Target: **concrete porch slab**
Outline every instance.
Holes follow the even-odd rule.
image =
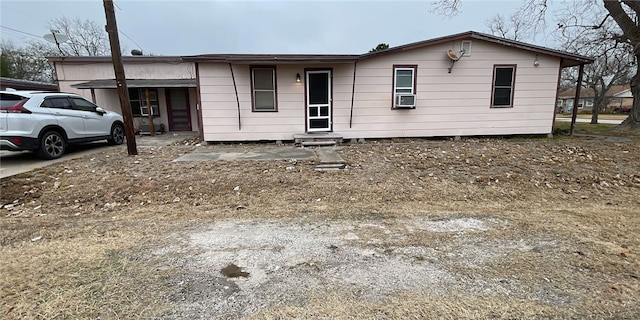
[[[294,159],[301,160],[312,159],[316,157],[314,150],[291,147],[235,147],[204,147],[196,149],[193,153],[186,154],[174,160],[174,162],[187,161],[206,161],[219,160],[234,161],[238,160],[242,161],[251,160],[289,160]]]
[[[339,155],[336,148],[332,147],[320,147],[316,149],[315,150],[317,155],[318,155],[320,163],[323,164],[344,164],[345,162],[343,158]]]

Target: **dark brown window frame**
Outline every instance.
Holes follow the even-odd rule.
[[[250,86],[251,94],[252,112],[278,112],[278,107],[277,74],[277,67],[274,65],[250,65]],[[255,102],[254,81],[254,69],[273,69],[273,75],[274,83],[273,81],[274,89],[274,109],[270,110],[255,109]]]
[[[396,92],[396,69],[399,68],[412,68],[413,70],[413,94],[417,96],[417,73],[418,65],[398,65],[394,64],[392,67],[392,90],[391,109],[398,110],[404,109],[408,109],[410,110],[412,108],[396,108],[395,106]]]
[[[514,108],[514,98],[515,86],[517,66],[516,64],[493,64],[493,73],[491,91],[491,99],[490,108]],[[496,72],[497,68],[506,68],[509,67],[513,69],[511,82],[510,101],[509,105],[497,105],[499,106],[494,105],[495,89]]]
[[[128,88],[128,90],[134,90],[138,91],[138,99],[136,100],[130,98],[129,100],[130,104],[135,101],[139,102],[141,104],[136,108],[131,107],[133,117],[140,117],[147,118],[149,115],[142,115],[141,109],[145,101],[146,103],[146,96],[144,92],[145,89],[149,89],[149,92],[155,91],[156,101],[158,104],[158,114],[154,114],[152,118],[160,118],[160,101],[159,92],[158,88],[140,88],[135,87],[133,88]],[[134,113],[134,109],[137,109],[136,113]],[[151,106],[149,108],[153,113]]]

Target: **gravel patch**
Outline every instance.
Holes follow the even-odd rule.
[[[178,288],[172,298],[180,307],[161,317],[165,319],[194,318],[235,318],[251,314],[266,306],[281,305],[303,305],[306,296],[312,292],[331,290],[342,290],[358,293],[362,299],[377,300],[390,294],[426,290],[430,293],[444,292],[456,283],[456,277],[438,265],[438,249],[421,246],[404,246],[384,247],[372,245],[376,243],[371,237],[359,235],[361,231],[377,228],[390,237],[399,231],[391,225],[374,221],[363,222],[346,221],[331,223],[326,222],[304,223],[288,221],[221,221],[195,232],[181,236],[188,245],[199,252],[188,259],[181,267],[183,271],[179,277],[170,281]],[[424,218],[397,220],[397,225],[421,232],[449,232],[461,234],[489,230],[482,220],[469,218],[435,221]],[[246,278],[227,278],[220,271],[232,263],[250,275]],[[179,246],[159,249],[156,254],[169,254]],[[467,259],[475,259],[469,253]]]

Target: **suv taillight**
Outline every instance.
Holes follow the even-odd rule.
[[[0,109],[0,112],[9,113],[22,113],[31,114],[32,112],[22,106],[29,100],[27,99],[22,99],[12,106],[5,108]]]

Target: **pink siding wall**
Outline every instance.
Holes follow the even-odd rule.
[[[474,40],[472,44],[472,54],[463,58],[455,64],[452,73],[448,73],[449,60],[445,53],[449,49],[459,50],[460,42],[453,42],[367,60],[358,63],[353,124],[352,128],[348,129],[348,118],[334,117],[335,131],[344,134],[345,138],[360,137],[391,137],[519,134],[550,133],[552,127],[559,63],[559,58],[538,56],[539,66],[534,68],[535,53]],[[417,64],[417,99],[416,110],[391,110],[393,64]],[[494,64],[517,64],[513,108],[490,108]]]
[[[195,69],[193,63],[181,62],[183,63],[144,62],[136,63],[129,62],[124,65],[126,77],[129,79],[195,79]],[[94,62],[85,64],[77,63],[64,63],[56,62],[56,68],[58,80],[72,81],[78,80],[115,79],[112,63],[108,62]]]
[[[461,42],[453,42],[364,60],[358,63],[352,128],[349,127],[353,74],[353,64],[313,65],[277,65],[278,112],[251,112],[250,76],[248,65],[233,65],[238,90],[242,127],[238,130],[238,110],[231,75],[228,64],[201,63],[199,67],[205,141],[267,140],[292,140],[294,134],[305,132],[304,84],[295,82],[296,72],[304,78],[304,68],[320,67],[333,68],[333,131],[347,138],[362,138],[526,134],[543,134],[551,132],[552,127],[560,58],[538,55],[539,67],[534,67],[535,53],[476,40],[472,43],[472,54],[463,58],[455,64],[452,73],[447,73],[450,62],[445,53],[449,49],[459,50]],[[391,110],[394,64],[417,64],[417,107],[410,110]],[[513,108],[490,108],[494,64],[517,64]]]
[[[203,123],[205,140],[210,141],[267,140],[293,140],[293,134],[304,132],[305,128],[304,90],[303,83],[296,83],[295,79],[297,72],[304,76],[304,66],[298,66],[280,65],[276,67],[278,99],[278,112],[252,112],[250,82],[250,69],[248,65],[234,65],[233,69],[240,103],[241,129],[238,129],[238,108],[230,70],[228,64],[212,63],[202,63],[199,68]]]

